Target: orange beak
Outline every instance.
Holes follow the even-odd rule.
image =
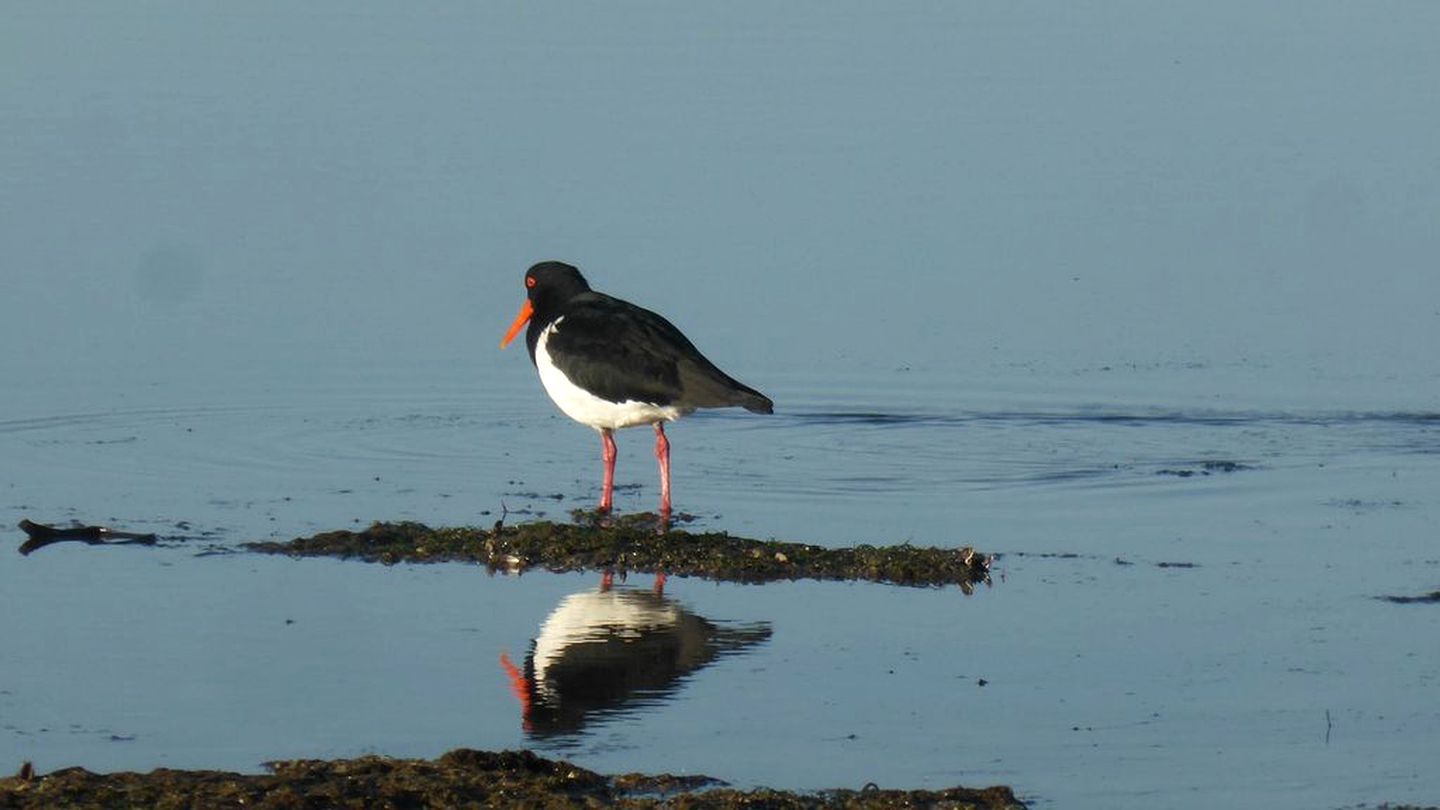
[[[527,299],[522,306],[517,316],[500,343],[500,347],[504,349],[528,322],[533,314],[533,307],[530,301]]]

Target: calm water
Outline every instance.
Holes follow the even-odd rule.
[[[0,32],[0,380],[0,524],[82,521],[162,534],[160,548],[59,545],[0,563],[0,765],[257,768],[264,759],[528,746],[601,770],[705,772],[739,784],[805,788],[1009,783],[1037,807],[1210,806],[1342,807],[1440,798],[1440,638],[1432,607],[1374,600],[1440,589],[1440,274],[1440,167],[1436,6],[1321,4],[1177,8],[942,4],[622,10],[558,6],[331,7],[147,5],[144,13],[80,4],[12,10]],[[666,313],[723,367],[776,399],[777,415],[703,413],[672,428],[676,503],[709,527],[810,542],[964,544],[1000,554],[994,585],[974,593],[804,582],[751,588],[672,578],[659,598],[640,577],[601,595],[597,576],[491,577],[471,566],[387,567],[224,554],[238,543],[402,518],[452,525],[564,515],[598,497],[598,441],[546,402],[523,351],[495,348],[520,301],[523,268],[550,256],[579,263],[596,286]],[[620,434],[618,508],[650,509],[657,495],[647,432]]]

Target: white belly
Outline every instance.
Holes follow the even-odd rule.
[[[616,636],[632,640],[648,633],[676,632],[683,614],[676,606],[646,592],[624,591],[584,592],[565,597],[547,619],[535,641],[533,657],[536,682],[541,692],[554,697],[557,692],[556,684],[546,677],[549,668],[560,662],[572,648]]]
[[[540,378],[549,396],[566,415],[575,420],[596,429],[616,429],[677,419],[685,413],[681,408],[636,401],[612,402],[596,396],[574,384],[562,371],[553,364],[547,349],[548,338],[562,321],[562,316],[543,330],[537,342],[535,358]]]

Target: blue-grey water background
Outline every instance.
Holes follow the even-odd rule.
[[[1440,800],[1440,638],[1434,606],[1376,601],[1440,589],[1440,102],[1440,6],[1424,3],[993,3],[633,5],[305,3],[14,4],[0,27],[0,519],[104,523],[172,538],[161,549],[60,546],[0,559],[0,767],[237,768],[286,757],[432,756],[454,747],[534,747],[598,770],[704,772],[738,784],[801,788],[1009,783],[1036,807],[1342,806]],[[592,505],[599,489],[599,441],[550,406],[522,349],[496,347],[521,300],[523,269],[547,257],[578,263],[597,287],[665,313],[720,365],[775,399],[777,415],[702,414],[672,428],[677,506],[713,529],[833,545],[909,541],[998,551],[995,585],[974,593],[808,582],[746,588],[673,578],[668,594],[718,625],[769,623],[769,640],[692,672],[659,697],[596,716],[572,735],[528,737],[497,657],[522,656],[561,600],[597,586],[594,576],[490,576],[473,566],[381,566],[221,553],[239,543],[397,519],[481,525]],[[648,432],[620,435],[619,509],[653,509],[655,473]]]

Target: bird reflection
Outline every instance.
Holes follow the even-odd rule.
[[[577,733],[591,719],[662,701],[678,689],[686,676],[724,655],[742,653],[768,640],[772,631],[768,622],[722,627],[686,610],[679,602],[663,595],[663,579],[652,590],[610,586],[609,579],[598,589],[567,595],[551,613],[533,641],[522,670],[504,653],[500,659],[521,706],[525,731],[543,737]]]

